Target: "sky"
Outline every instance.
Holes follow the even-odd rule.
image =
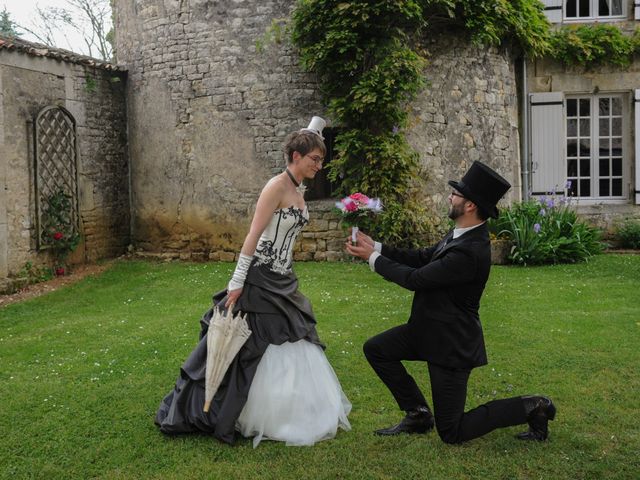
[[[47,7],[68,8],[66,0],[0,0],[0,11],[6,8],[10,15],[11,20],[18,24],[35,30],[35,26],[32,20],[37,17],[36,8],[38,6],[42,9]],[[88,51],[84,43],[81,35],[72,29],[68,28],[56,36],[56,47],[72,50],[77,53],[88,54]],[[21,38],[31,41],[38,42],[37,38],[30,34],[21,31]]]

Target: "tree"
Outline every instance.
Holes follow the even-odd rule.
[[[0,13],[0,35],[8,37],[14,37],[18,36],[17,24],[11,20],[9,12],[7,12],[6,7]]]
[[[61,35],[69,45],[70,43],[65,31],[70,28],[81,35],[86,47],[86,54],[109,62],[113,55],[113,29],[111,25],[111,6],[109,0],[66,0],[66,7],[61,8],[55,7],[40,8],[36,6],[36,15],[32,28],[21,26],[19,27],[35,36],[40,42],[53,47],[59,46],[56,40]]]

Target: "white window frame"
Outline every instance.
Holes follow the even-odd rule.
[[[563,0],[563,22],[566,23],[576,22],[580,23],[597,20],[601,22],[613,21],[617,21],[625,19],[628,17],[628,7],[627,0],[622,0],[622,14],[618,15],[599,16],[592,13],[597,12],[599,0],[590,0],[590,15],[586,17],[567,17],[567,0]],[[579,0],[570,0],[573,1],[579,2]]]
[[[568,115],[567,100],[590,98],[590,173],[591,188],[589,196],[579,196],[571,197],[576,203],[584,205],[605,204],[627,204],[629,200],[629,185],[631,181],[630,172],[631,150],[631,137],[630,133],[631,119],[630,99],[627,92],[599,92],[598,94],[586,93],[581,94],[577,93],[567,94],[565,98],[564,113],[565,134],[564,139],[565,179],[568,179],[568,159],[566,153],[568,137],[567,124]],[[598,99],[603,97],[620,97],[622,102],[622,191],[620,196],[597,196],[593,194],[599,190],[599,120]]]

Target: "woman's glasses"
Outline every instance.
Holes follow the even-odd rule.
[[[315,164],[321,166],[324,162],[324,158],[321,157],[317,155],[304,155],[314,161]]]

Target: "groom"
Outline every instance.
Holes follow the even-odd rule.
[[[465,412],[465,404],[468,379],[473,368],[487,364],[487,360],[481,324],[478,313],[481,298],[489,275],[491,260],[489,236],[486,219],[498,216],[497,203],[511,187],[506,180],[481,162],[474,162],[460,182],[448,181],[453,189],[448,198],[450,204],[449,215],[456,227],[434,246],[420,250],[400,249],[374,242],[368,235],[359,234],[356,245],[346,244],[347,252],[368,261],[371,269],[386,279],[414,292],[411,314],[408,323],[394,327],[368,340],[363,347],[366,358],[407,415],[397,425],[376,431],[377,435],[395,435],[403,433],[425,433],[435,426],[441,439],[447,443],[460,443],[483,435],[497,428],[528,423],[528,431],[518,434],[517,439],[542,441],[548,438],[548,421],[554,419],[556,409],[549,397],[525,396],[492,401]],[[419,388],[402,364],[402,360],[427,361],[432,390],[433,414]]]

